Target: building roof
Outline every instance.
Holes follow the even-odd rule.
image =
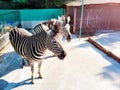
[[[120,3],[120,0],[84,0],[84,4],[86,5],[87,4],[96,4],[109,3]],[[81,6],[82,4],[82,0],[77,0],[73,1],[69,1],[65,2],[65,5],[70,6]]]

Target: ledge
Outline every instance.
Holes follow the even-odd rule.
[[[90,38],[89,37],[87,41],[89,42],[97,48],[102,51],[108,56],[112,58],[118,62],[119,64],[120,62],[120,57],[117,56],[112,52],[108,50],[98,43],[92,39]]]
[[[0,51],[9,41],[9,33],[7,33],[3,35],[0,37]]]

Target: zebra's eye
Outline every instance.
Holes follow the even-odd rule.
[[[56,43],[56,41],[53,41],[53,43]]]
[[[57,42],[53,40],[52,43],[56,43]]]
[[[53,40],[52,39],[51,44],[56,44],[56,42],[57,41]]]

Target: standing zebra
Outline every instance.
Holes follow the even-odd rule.
[[[58,15],[58,20],[62,22],[63,31],[68,31],[69,34],[68,39],[68,41],[70,37],[71,39],[70,27],[70,23],[69,25],[70,20],[70,16],[67,17],[63,16],[59,17]],[[66,34],[66,33],[65,32],[65,34]],[[71,40],[70,39],[70,41],[71,41]]]
[[[43,57],[44,54],[47,49],[51,51],[61,60],[63,60],[65,58],[66,54],[66,53],[60,44],[53,38],[49,36],[50,35],[46,33],[46,31],[42,30],[44,29],[37,26],[33,29],[40,29],[39,33],[37,33],[33,35],[27,31],[23,29],[14,27],[10,29],[12,30],[10,31],[9,35],[9,38],[12,45],[15,50],[18,54],[24,58],[26,58],[28,62],[31,67],[32,76],[31,74],[32,81],[33,85],[34,83],[34,74],[33,76],[34,70],[34,62],[37,61],[38,61],[38,70],[39,78],[42,78],[40,71],[40,69]]]
[[[45,22],[45,23],[39,24],[37,26],[41,27],[42,26],[46,31],[49,32],[50,36],[54,37],[58,42],[61,42],[63,37],[65,37],[66,39],[69,42],[71,41],[72,37],[71,33],[70,33],[70,30],[67,28],[68,27],[68,24],[65,25],[65,26],[63,26],[63,21],[62,20],[58,20],[57,19],[52,21]],[[39,32],[39,30],[36,29],[35,30],[33,29],[33,34],[35,34]],[[48,28],[46,28],[48,26]],[[50,32],[49,32],[50,31]]]
[[[70,32],[70,23],[69,25],[70,20],[70,16],[67,17],[67,18],[64,16],[59,17],[58,15],[58,20],[56,19],[51,19],[51,21],[53,21],[55,26],[54,27],[54,28],[57,27],[55,28],[57,29],[53,29],[53,32],[57,32],[56,35],[57,36],[61,35],[61,37],[59,37],[61,41],[64,36],[68,42],[70,42],[72,38],[72,36]]]
[[[61,20],[56,20],[58,19],[51,21],[47,22],[49,23],[45,22],[44,24],[42,23],[43,24],[38,24],[36,29],[36,27],[34,27],[33,32],[33,34],[39,33],[39,31],[40,29],[38,28],[44,28],[47,32],[50,31],[49,33],[50,37],[54,38],[54,39],[62,45],[62,38],[65,37],[68,42],[70,42],[72,38],[70,37],[72,37],[69,29],[66,28],[67,24],[64,26],[63,25],[63,21]],[[48,27],[47,29],[46,27],[46,23]],[[55,54],[52,56],[57,56]],[[52,30],[47,30],[50,29]]]

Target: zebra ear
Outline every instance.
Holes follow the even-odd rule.
[[[63,15],[61,16],[62,20],[65,20],[67,18]]]
[[[70,21],[70,16],[68,16],[67,19],[67,23],[71,22]]]
[[[58,18],[58,20],[61,20],[62,19],[59,15]]]

